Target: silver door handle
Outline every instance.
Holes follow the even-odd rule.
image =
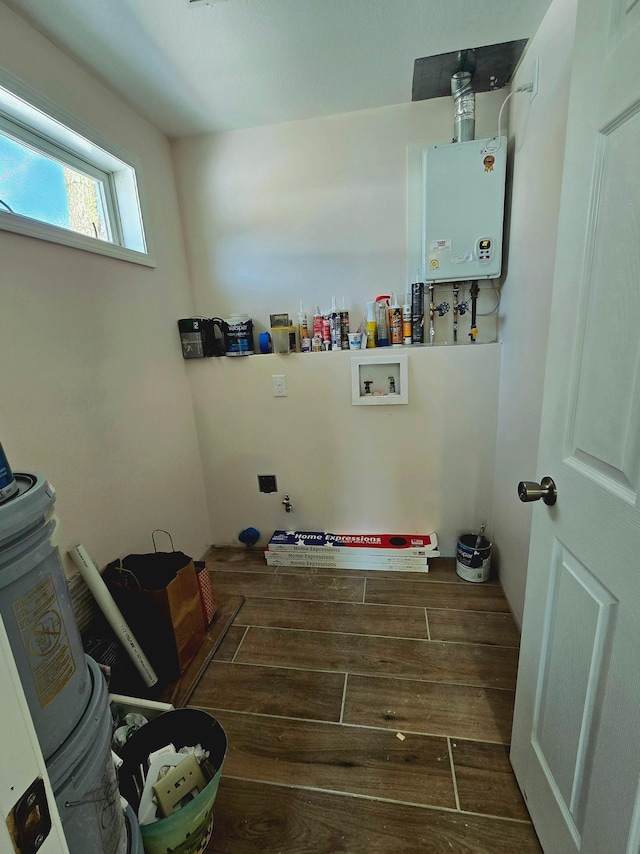
[[[545,504],[550,506],[555,504],[557,499],[557,489],[555,483],[551,477],[545,476],[540,483],[527,481],[521,481],[518,485],[518,496],[522,502],[532,502],[542,499]]]

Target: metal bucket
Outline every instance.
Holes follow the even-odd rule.
[[[466,581],[475,582],[487,581],[490,575],[491,551],[492,545],[487,538],[483,537],[476,549],[477,534],[465,534],[460,537],[457,544],[456,561],[456,570],[458,575]]]
[[[106,683],[98,666],[91,658],[87,657],[92,692],[88,706],[79,724],[46,764],[70,854],[126,854],[129,840],[111,753],[112,724]]]
[[[81,719],[89,701],[91,686],[82,644],[72,607],[68,587],[57,547],[51,543],[56,523],[47,519],[55,500],[55,490],[41,474],[14,473],[19,490],[17,495],[0,505],[0,609],[45,761],[57,750]]]

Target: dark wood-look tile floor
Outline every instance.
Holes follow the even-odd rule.
[[[212,550],[207,558],[216,594],[245,596],[245,602],[189,699],[189,705],[210,711],[225,728],[229,744],[214,812],[215,828],[207,853],[243,854],[247,852],[378,854],[425,852],[432,854],[537,854],[541,851],[509,764],[508,749],[512,719],[519,636],[500,585],[495,579],[478,586],[458,579],[452,559],[435,560],[428,574],[267,566],[260,550]]]

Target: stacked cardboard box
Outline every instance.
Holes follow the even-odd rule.
[[[368,569],[372,570],[427,572],[429,558],[438,557],[436,534],[418,535],[404,534],[336,534],[324,532],[290,531],[276,530],[273,535],[265,553],[267,564],[271,566],[290,566],[316,568]]]

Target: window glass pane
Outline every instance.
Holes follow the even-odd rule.
[[[111,240],[104,208],[104,189],[101,181],[86,175],[59,161],[5,135],[0,134],[0,209],[31,218],[92,237],[104,240]]]

